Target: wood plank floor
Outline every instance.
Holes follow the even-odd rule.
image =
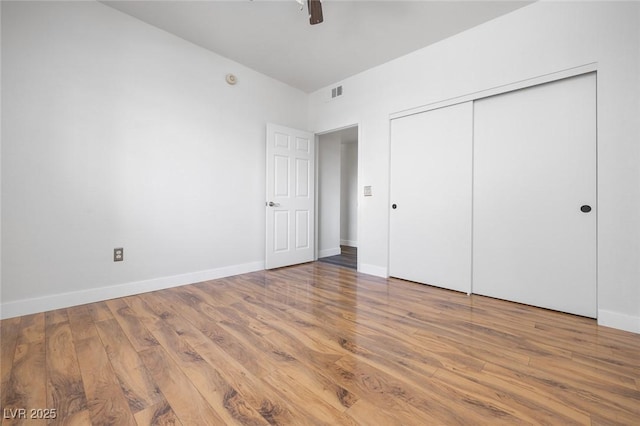
[[[593,320],[478,296],[472,296],[394,279],[381,279],[325,263],[313,263],[256,273],[1,321],[1,373],[3,425],[23,424],[134,425],[162,424],[203,425],[332,424],[363,425],[525,424],[640,425],[640,335],[597,326]],[[21,407],[29,418],[32,409],[56,409],[56,420],[12,419]]]

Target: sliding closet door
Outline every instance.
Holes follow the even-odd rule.
[[[596,76],[592,73],[476,101],[474,105],[474,169],[473,292],[480,294],[596,318]]]
[[[392,120],[391,125],[391,190],[390,231],[390,276],[465,292],[470,292],[471,266],[472,115],[472,102],[465,103]]]

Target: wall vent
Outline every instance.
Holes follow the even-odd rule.
[[[343,89],[342,85],[341,85],[331,89],[331,97],[332,99],[343,95]]]

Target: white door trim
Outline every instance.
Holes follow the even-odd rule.
[[[539,76],[514,82],[475,92],[456,97],[451,98],[396,112],[390,114],[389,119],[391,120],[457,104],[480,99],[521,89],[576,76],[596,71],[598,64],[595,62]]]
[[[360,122],[356,122],[334,128],[315,132],[315,188],[315,226],[314,230],[316,235],[315,242],[315,256],[314,260],[317,260],[319,256],[318,233],[319,204],[318,199],[319,190],[318,185],[319,181],[318,174],[319,169],[318,164],[319,152],[319,136],[328,134],[355,127],[358,129],[358,145],[362,139],[362,126]],[[357,200],[356,225],[358,238],[360,241],[361,232],[360,201],[361,191],[360,193],[361,171],[361,156],[362,150],[358,148],[357,165],[357,189],[358,187]],[[360,260],[361,256],[357,255],[357,271],[361,273]]]

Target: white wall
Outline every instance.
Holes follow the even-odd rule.
[[[340,236],[341,170],[340,166],[341,160],[341,138],[339,132],[318,136],[318,254],[319,258],[340,254]]]
[[[2,180],[2,120],[0,120],[0,319],[3,318],[2,313],[2,260],[2,243],[1,245],[2,237],[2,195],[1,197]],[[2,46],[2,8],[0,2],[0,46]],[[0,48],[0,97],[2,88],[1,90],[2,72],[2,52]],[[2,106],[3,102],[0,101],[0,117],[2,117]]]
[[[356,122],[360,124],[360,157],[359,180],[361,186],[372,185],[374,197],[359,197],[359,255],[361,271],[385,276],[388,266],[389,160],[389,114],[403,110],[591,63],[597,62],[598,79],[598,320],[602,324],[640,332],[640,143],[640,4],[636,2],[537,2],[441,42],[342,81],[344,96],[326,103],[328,87],[311,95],[309,116],[312,130],[321,132]]]
[[[264,268],[265,125],[267,121],[305,129],[308,95],[96,2],[2,2],[2,316],[6,317]],[[124,246],[125,262],[113,263],[112,248]],[[228,72],[238,75],[238,85],[229,87],[223,79]]]
[[[357,164],[358,146],[357,141],[341,142],[341,180],[340,225],[340,244],[357,248]]]

